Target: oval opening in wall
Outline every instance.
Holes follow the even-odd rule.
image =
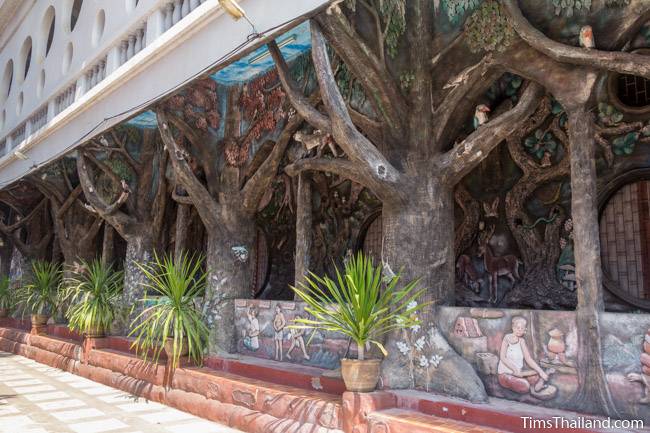
[[[20,115],[21,111],[22,111],[24,99],[23,94],[23,92],[21,92],[17,100],[16,107],[16,114],[19,115]]]
[[[2,79],[2,83],[0,89],[0,103],[4,103],[10,93],[13,80],[13,68],[14,70],[13,60],[10,59],[7,63],[4,70]]]
[[[45,50],[44,55],[46,57],[49,53],[53,40],[54,36],[55,24],[55,10],[53,6],[50,6],[46,11],[43,18],[41,28],[41,45],[44,41]]]
[[[37,97],[40,98],[42,94],[44,88],[45,80],[45,71],[41,69],[37,86]]]

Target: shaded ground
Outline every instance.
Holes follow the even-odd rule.
[[[154,402],[149,402],[124,392],[36,362],[30,359],[0,351],[0,433],[107,433],[237,433],[241,432],[194,416]]]

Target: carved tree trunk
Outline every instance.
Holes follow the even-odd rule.
[[[526,206],[531,196],[540,185],[550,182],[563,180],[569,173],[569,141],[559,124],[559,117],[554,118],[548,123],[551,110],[549,98],[544,98],[534,115],[528,120],[524,126],[506,141],[511,158],[522,171],[522,176],[507,194],[505,204],[507,223],[517,243],[524,266],[520,269],[521,281],[517,282],[504,299],[510,305],[529,306],[539,309],[549,308],[554,309],[560,307],[573,308],[575,304],[572,294],[565,289],[557,279],[555,269],[561,252],[559,245],[560,232],[565,216],[564,210],[559,206],[553,206],[546,220],[553,219],[542,223],[543,230],[535,224],[528,214]],[[545,126],[564,147],[567,153],[562,160],[549,167],[543,167],[525,152],[523,142],[526,136]]]
[[[249,298],[252,287],[253,262],[256,233],[256,227],[252,216],[229,207],[224,207],[221,217],[223,232],[208,231],[207,259],[208,279],[204,307],[204,314],[211,332],[209,349],[211,353],[230,353],[236,350],[234,307],[234,300],[238,298]]]
[[[593,121],[587,108],[583,106],[568,111],[569,119],[569,138],[571,142],[571,167],[572,213],[574,224],[574,240],[578,302],[576,313],[576,319],[578,334],[578,350],[577,359],[579,387],[573,399],[574,409],[592,413],[602,413],[615,418],[620,418],[609,391],[603,365],[599,315],[604,309],[602,294],[602,274],[597,199],[597,186],[596,179],[594,129]]]
[[[115,233],[115,230],[109,223],[105,222],[104,224],[104,228],[102,244],[102,250],[101,257],[102,261],[105,265],[109,265],[113,263],[114,259],[115,247],[115,241],[114,237]]]
[[[396,272],[403,267],[402,282],[406,283],[416,278],[421,278],[420,287],[428,288],[426,294],[419,302],[431,302],[436,305],[453,305],[455,260],[453,223],[454,219],[453,188],[433,175],[421,177],[413,189],[409,191],[407,203],[384,203],[382,210],[383,240],[383,260]],[[448,393],[473,401],[483,401],[487,399],[484,386],[471,365],[446,344],[443,334],[448,330],[437,330],[436,307],[432,305],[419,313],[422,324],[418,335],[426,336],[432,348],[432,353],[442,355],[443,359],[439,365],[434,378],[416,374],[415,384],[419,387],[432,391]],[[409,361],[397,348],[396,343],[401,340],[401,331],[390,336],[387,349],[389,353],[382,364],[382,379],[384,387],[405,388],[412,386],[411,378],[407,375]]]
[[[304,282],[304,278],[308,273],[310,269],[310,254],[312,243],[312,205],[311,182],[307,174],[303,173],[298,176],[298,181],[296,211],[296,232],[295,267],[295,275],[294,284],[297,288],[301,282]],[[294,299],[298,299],[297,294]]]
[[[187,249],[188,233],[188,226],[190,222],[190,218],[189,218],[191,209],[190,205],[179,203],[177,209],[174,244],[174,257],[177,261],[181,256],[184,251],[185,253]]]
[[[126,255],[124,265],[124,286],[121,305],[131,308],[128,319],[129,323],[117,324],[123,331],[127,331],[130,324],[140,312],[142,306],[140,301],[144,296],[148,280],[138,265],[139,264],[147,264],[151,262],[154,256],[154,241],[153,236],[145,234],[138,236],[130,236],[127,238]]]

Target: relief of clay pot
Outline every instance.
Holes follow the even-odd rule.
[[[375,359],[360,360],[352,359],[344,359],[341,359],[341,373],[347,390],[353,392],[371,392],[375,390],[379,377],[381,359]]]
[[[551,355],[551,362],[558,363],[560,362],[565,363],[565,357],[566,345],[564,341],[564,333],[558,329],[555,328],[548,332],[550,338],[548,342],[547,347]]]
[[[548,347],[549,351],[556,354],[565,353],[566,347],[563,337],[564,333],[556,328],[549,332],[550,340],[549,338]]]

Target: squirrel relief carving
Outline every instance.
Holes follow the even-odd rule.
[[[337,146],[332,136],[320,130],[314,130],[311,134],[303,130],[299,130],[294,134],[294,138],[297,142],[302,143],[309,153],[314,149],[316,149],[316,156],[321,157],[327,146],[335,158],[343,155],[337,152]]]

